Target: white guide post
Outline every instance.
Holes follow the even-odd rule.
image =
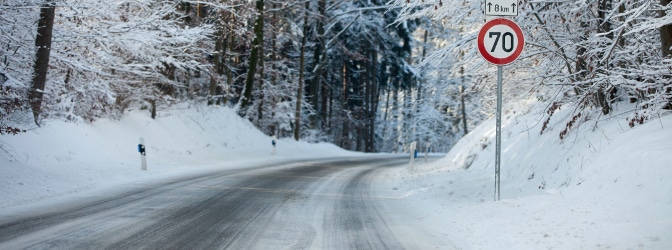
[[[410,153],[410,167],[413,168],[414,164],[415,153],[416,149],[417,142],[412,142],[410,145],[409,149]]]
[[[272,138],[272,151],[271,155],[275,155],[276,153],[276,142],[277,138],[278,137],[274,136]]]
[[[141,155],[141,170],[147,170],[146,154],[144,138],[142,137],[140,137],[140,141],[138,146],[138,150]]]

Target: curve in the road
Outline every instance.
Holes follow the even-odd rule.
[[[397,249],[402,247],[387,225],[384,215],[380,214],[369,192],[369,186],[375,173],[382,167],[402,164],[405,160],[377,158],[323,162],[309,162],[245,171],[224,171],[136,189],[123,194],[104,198],[92,203],[62,211],[24,218],[0,225],[0,248],[35,248],[156,249],[276,249],[280,248],[303,249],[311,248],[338,249]]]

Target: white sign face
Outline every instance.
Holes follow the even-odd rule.
[[[521,28],[514,22],[504,18],[498,18],[486,22],[479,32],[477,39],[477,43],[478,49],[483,58],[496,65],[503,65],[510,64],[518,58],[522,52],[524,45],[524,38]]]
[[[510,27],[502,24],[491,26],[484,38],[484,45],[489,55],[495,58],[506,58],[512,55],[517,44],[518,40],[514,34],[515,34],[514,30]]]
[[[485,0],[485,16],[518,16],[518,0]]]

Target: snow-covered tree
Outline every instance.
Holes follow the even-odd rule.
[[[596,0],[592,1],[564,1],[560,2],[528,1],[519,6],[519,16],[514,18],[524,31],[527,43],[522,58],[511,66],[516,68],[516,72],[506,71],[505,79],[516,84],[505,84],[505,99],[513,100],[525,95],[533,94],[541,100],[550,101],[548,113],[552,115],[554,110],[566,103],[578,108],[560,133],[560,137],[566,135],[580,116],[584,120],[591,116],[605,115],[611,112],[613,103],[629,100],[638,104],[636,109],[629,111],[633,123],[640,122],[670,105],[670,59],[664,57],[660,46],[661,38],[660,28],[671,24],[670,15],[659,15],[670,11],[669,4],[662,6],[653,1],[625,1]],[[428,56],[427,64],[440,64],[451,58],[461,58],[453,64],[451,73],[456,77],[462,68],[471,75],[472,85],[468,87],[480,96],[474,99],[485,110],[494,110],[492,103],[494,67],[486,64],[477,54],[475,36],[486,19],[481,10],[481,1],[464,1],[448,4],[438,0],[398,0],[394,3],[402,9],[402,20],[426,17],[459,32],[452,42]]]

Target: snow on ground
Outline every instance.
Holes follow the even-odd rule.
[[[299,158],[329,157],[360,154],[344,151],[331,144],[311,144],[284,139],[278,141],[276,154],[272,155],[272,139],[260,132],[249,122],[241,118],[232,109],[219,107],[184,108],[161,113],[153,121],[146,110],[131,112],[120,120],[101,120],[91,124],[77,124],[60,121],[49,121],[41,128],[14,136],[4,134],[0,139],[0,145],[6,152],[0,152],[0,209],[19,206],[94,190],[106,189],[123,184],[165,178],[220,168],[238,168],[268,162]],[[145,139],[148,171],[141,171],[141,160],[138,147],[140,136]]]
[[[672,116],[655,117],[646,124],[630,128],[622,116],[592,118],[573,129],[563,141],[557,138],[573,109],[564,107],[551,118],[550,130],[540,135],[544,108],[533,102],[519,102],[504,115],[503,125],[501,201],[494,202],[494,166],[495,136],[494,119],[475,128],[441,159],[428,163],[419,158],[413,167],[393,169],[377,181],[373,192],[384,197],[399,197],[390,203],[409,217],[395,216],[393,220],[407,220],[407,224],[428,228],[406,236],[402,241],[423,241],[421,233],[428,232],[427,243],[439,238],[446,243],[446,248],[489,249],[672,249]],[[61,197],[69,197],[131,183],[167,178],[224,168],[243,167],[292,159],[363,155],[342,150],[330,144],[311,144],[285,139],[278,142],[277,155],[271,155],[271,140],[227,108],[208,107],[171,110],[152,120],[145,111],[131,112],[119,121],[102,120],[91,124],[76,124],[50,120],[44,127],[20,135],[0,137],[0,145],[8,152],[0,152],[0,209],[5,211],[41,203],[48,204]],[[145,137],[149,170],[140,171],[140,157],[137,151],[138,137]]]
[[[457,247],[467,249],[672,249],[672,116],[655,117],[646,124],[630,128],[623,116],[592,119],[573,129],[563,141],[558,139],[573,108],[559,110],[551,120],[551,130],[540,135],[543,109],[529,109],[540,104],[520,102],[515,110],[523,110],[523,114],[504,113],[502,127],[501,200],[494,203],[495,123],[494,118],[479,126],[463,139],[443,158],[434,162],[420,164],[390,173],[379,192],[405,198],[403,203],[415,208],[414,218],[433,228]]]

